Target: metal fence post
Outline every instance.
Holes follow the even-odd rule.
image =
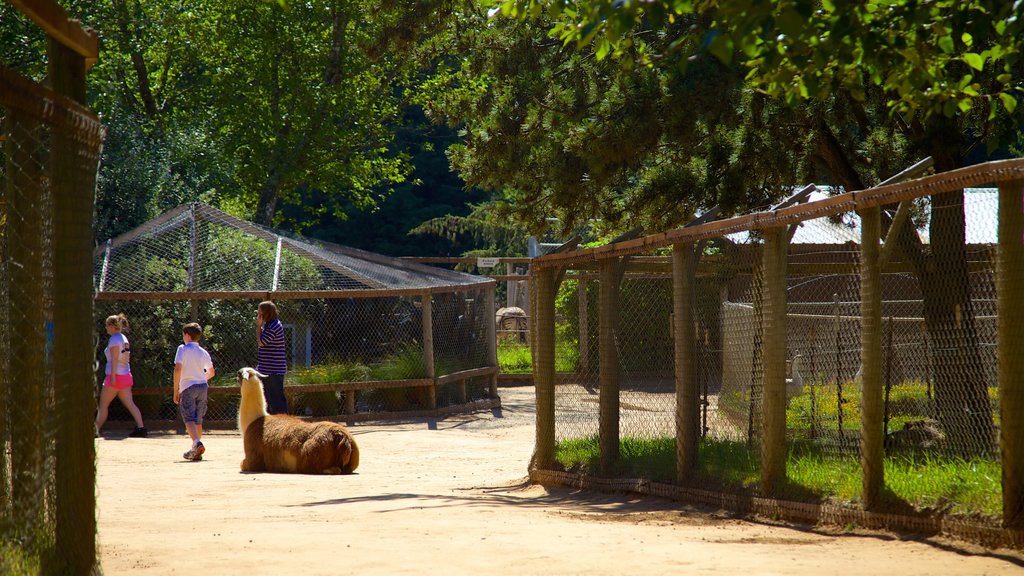
[[[876,508],[883,483],[883,414],[881,368],[882,327],[881,314],[881,278],[879,261],[881,230],[881,219],[880,208],[875,207],[861,211],[861,259],[860,266],[861,288],[861,351],[862,373],[861,416],[861,437],[860,441],[861,455],[863,504],[866,509]]]
[[[764,319],[763,356],[763,405],[762,416],[763,420],[761,493],[769,496],[774,494],[784,480],[787,454],[786,445],[786,407],[785,384],[786,354],[786,280],[788,233],[786,227],[766,230],[764,250],[762,258],[764,277],[764,307],[762,314]]]
[[[1003,523],[1006,528],[1024,529],[1024,367],[1022,363],[1024,359],[1024,179],[999,184],[997,288],[998,334],[997,338],[998,380],[1000,395],[1000,435],[1003,500]]]
[[[694,470],[698,462],[699,439],[701,434],[699,412],[699,390],[696,375],[696,350],[694,317],[695,287],[694,248],[693,243],[678,243],[673,245],[672,261],[673,329],[676,400],[676,457],[677,479],[680,483],[685,483]]]

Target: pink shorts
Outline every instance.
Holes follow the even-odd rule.
[[[113,388],[117,390],[122,390],[133,386],[133,376],[130,374],[117,374],[116,386],[110,386],[110,375],[106,376],[103,383],[104,386]]]

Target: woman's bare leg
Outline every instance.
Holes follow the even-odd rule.
[[[118,395],[118,391],[108,386],[102,386],[100,393],[98,405],[98,410],[95,423],[97,433],[102,427],[107,419],[109,406],[113,399]]]
[[[131,386],[117,391],[117,395],[122,403],[130,413],[135,421],[137,427],[141,429],[144,425],[140,410],[134,403]]]

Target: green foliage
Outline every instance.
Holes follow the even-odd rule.
[[[465,215],[450,214],[425,220],[410,230],[409,234],[422,236],[431,235],[445,238],[454,244],[468,237],[471,242],[482,247],[480,249],[488,255],[520,256],[525,255],[528,238],[525,228],[502,216],[507,212],[507,206],[497,199],[472,206],[469,214]]]
[[[1001,467],[997,461],[978,459],[968,460],[927,456],[917,458],[893,457],[884,459],[886,498],[890,507],[902,511],[908,504],[917,510],[939,511],[953,515],[997,518],[1001,512]],[[781,497],[802,501],[819,502],[825,500],[840,504],[854,504],[861,499],[861,473],[857,458],[829,458],[813,450],[790,450],[786,466],[787,474]],[[744,442],[706,440],[701,442],[696,483],[700,486],[742,493],[755,493],[759,476],[757,451]],[[675,438],[636,438],[628,437],[620,439],[620,456],[612,472],[612,476],[641,477],[671,483],[675,483]],[[556,460],[568,470],[597,475],[600,462],[599,438],[593,437],[561,440],[556,446]]]
[[[402,181],[407,171],[407,158],[387,151],[391,136],[386,126],[398,113],[397,101],[387,80],[401,76],[392,60],[372,61],[362,49],[378,31],[379,18],[370,18],[371,4],[351,1],[344,10],[319,2],[289,4],[287,11],[275,4],[242,2],[214,3],[207,8],[206,25],[196,30],[201,39],[200,58],[216,65],[216,73],[206,76],[210,86],[203,92],[215,104],[227,147],[233,154],[235,180],[256,210],[256,221],[271,225],[278,198],[295,202],[298,186],[317,188],[346,197],[361,205],[372,205],[373,199],[365,193],[377,183]]]
[[[396,380],[426,378],[426,370],[422,346],[409,346],[395,354],[387,357],[377,365],[372,367],[370,372],[372,380]]]
[[[1000,517],[1002,510],[1002,495],[1001,466],[997,461],[978,459],[941,458],[927,455],[914,458],[889,458],[885,460],[884,476],[886,480],[886,486],[895,496],[919,509],[941,510],[956,515],[981,515],[990,518]]]
[[[13,576],[34,576],[42,573],[41,571],[39,558],[31,554],[20,544],[4,539],[0,541],[0,573]]]
[[[736,182],[755,163],[766,173],[793,165],[783,154],[741,154],[737,148],[760,146],[758,140],[711,134],[715,130],[728,131],[752,116],[742,106],[741,78],[712,59],[703,59],[683,72],[675,68],[636,68],[622,74],[616,63],[596,60],[590,51],[570,51],[547,38],[547,24],[468,15],[461,25],[475,30],[474,34],[446,36],[439,51],[458,49],[464,56],[458,60],[446,60],[433,78],[422,86],[418,96],[431,118],[462,128],[463,143],[449,149],[452,164],[468,184],[499,192],[503,203],[494,208],[503,219],[519,221],[535,236],[547,231],[549,218],[558,217],[558,237],[591,222],[600,234],[642,224],[651,231],[688,221],[697,210],[710,208],[728,197],[730,209],[737,205]],[[777,176],[761,180],[765,189],[788,179]]]
[[[101,52],[87,79],[89,105],[102,115],[109,130],[99,176],[97,236],[102,239],[116,236],[170,207],[198,199],[214,205],[231,202],[245,206],[245,215],[271,225],[279,200],[304,207],[308,219],[329,212],[337,219],[346,207],[370,208],[387,195],[389,186],[404,180],[410,171],[409,155],[391,145],[412,60],[379,53],[397,22],[411,12],[398,4],[384,10],[377,2],[345,2],[342,7],[322,0],[307,3],[194,1],[183,5],[169,3],[71,0],[65,3],[70,15],[98,31]],[[24,18],[0,18],[0,38],[18,49],[6,51],[5,58],[38,78],[45,73],[45,40]],[[315,205],[305,202],[301,190],[321,189],[330,201]]]
[[[406,181],[390,187],[377,185],[370,193],[375,199],[375,206],[363,206],[351,201],[337,198],[318,189],[302,189],[301,206],[286,205],[281,208],[282,226],[302,232],[305,236],[388,255],[401,256],[449,255],[484,246],[485,242],[475,235],[442,231],[419,232],[418,228],[423,222],[463,218],[474,209],[471,205],[483,201],[487,195],[478,189],[468,189],[459,177],[451,170],[445,153],[448,147],[458,139],[454,129],[429,123],[418,106],[406,106],[399,124],[393,126],[395,137],[391,149],[409,151],[412,171]],[[314,216],[308,206],[320,206],[325,208]],[[526,246],[524,240],[510,243]]]
[[[517,374],[532,373],[533,369],[532,362],[532,355],[529,345],[506,342],[500,342],[497,349],[498,361],[500,372],[508,374]],[[578,342],[559,339],[556,343],[555,368],[556,373],[572,373],[577,371],[579,359]]]
[[[640,372],[671,371],[674,364],[669,322],[672,311],[671,285],[667,281],[627,280],[622,282],[619,293],[620,318],[616,335],[621,369],[625,371]],[[559,319],[556,329],[556,340],[558,344],[556,362],[575,363],[579,361],[579,336],[581,323],[579,305],[579,281],[567,280],[562,283],[556,298],[556,315]],[[599,359],[597,345],[600,339],[599,329],[598,282],[586,282],[588,310],[586,327],[591,350],[588,356],[590,365],[582,368],[596,371]]]
[[[859,384],[853,381],[845,381],[842,387],[842,407],[840,411],[839,390],[834,384],[825,386],[805,386],[803,393],[792,398],[787,405],[787,427],[791,429],[808,430],[821,430],[823,426],[838,423],[841,414],[844,429],[855,430],[861,427],[860,415],[861,392]],[[927,383],[919,380],[908,380],[892,385],[888,395],[888,430],[900,430],[906,422],[934,418],[936,411],[933,391]],[[987,392],[993,412],[998,412],[998,388],[988,388]],[[738,400],[734,397],[731,401],[735,405]]]
[[[859,387],[854,381],[845,381],[842,387],[842,403],[840,404],[839,388],[834,385],[809,387],[805,386],[803,393],[791,399],[787,406],[787,428],[806,430],[820,429],[824,424],[838,422],[841,416],[844,429],[853,430],[860,429],[860,402],[861,396]]]
[[[498,363],[499,369],[501,373],[510,374],[521,374],[532,373],[532,354],[529,345],[511,344],[500,342],[497,349]],[[556,354],[556,363],[558,357]]]
[[[288,382],[300,385],[323,384],[360,381],[369,380],[372,372],[370,367],[358,362],[335,362],[291,370],[288,374]]]
[[[1020,69],[1024,62],[1024,23],[1019,16],[1020,4],[998,0],[937,0],[924,6],[909,0],[880,0],[865,2],[798,0],[790,2],[732,2],[659,0],[650,2],[584,1],[571,4],[559,1],[504,0],[502,13],[522,18],[546,15],[554,20],[550,33],[564,42],[582,46],[593,45],[596,58],[635,59],[650,66],[663,57],[646,39],[648,30],[672,31],[674,23],[702,18],[711,21],[700,48],[726,63],[739,62],[748,70],[747,77],[756,88],[788,100],[823,99],[836,92],[849,90],[860,100],[866,99],[866,87],[880,87],[887,95],[889,108],[899,113],[951,116],[977,108],[993,118],[1003,110],[1013,115],[1021,99]],[[683,43],[678,35],[670,47],[678,50]]]

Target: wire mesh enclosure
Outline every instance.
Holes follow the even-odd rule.
[[[1008,407],[1020,403],[1016,342],[1001,333],[1000,318],[1024,305],[1024,295],[999,286],[1021,263],[997,258],[1015,237],[997,234],[1000,199],[1020,211],[1022,161],[1015,160],[877,189],[829,198],[810,189],[802,191],[807,204],[756,215],[703,224],[598,248],[537,258],[532,270],[538,421],[535,478],[556,478],[564,471],[608,485],[634,486],[659,484],[713,493],[768,497],[774,502],[834,503],[888,515],[936,510],[979,526],[1016,526],[1021,522],[1020,413]],[[998,181],[1004,190],[962,187]]]
[[[14,63],[0,60],[0,305],[4,320],[0,324],[0,571],[33,568],[41,573],[89,574],[95,567],[95,453],[91,432],[95,409],[92,391],[92,302],[88,265],[92,236],[93,199],[96,173],[104,132],[98,118],[79,103],[85,100],[86,55],[96,58],[97,38],[69,20],[58,7],[33,5],[37,32],[60,30],[60,41],[51,36],[47,52],[46,85],[29,78],[25,69],[38,65],[20,59],[20,73],[5,67]],[[11,9],[5,17],[18,18]]]
[[[340,246],[287,237],[198,203],[179,207],[130,232],[99,245],[94,254],[97,333],[108,315],[124,314],[129,318],[135,398],[147,421],[167,421],[166,425],[177,425],[171,394],[174,355],[184,323],[199,322],[204,332],[201,343],[211,354],[217,374],[211,382],[207,420],[230,427],[236,417],[240,393],[234,376],[238,368],[257,364],[256,307],[263,299],[275,301],[285,332],[288,369],[285,388],[291,414],[352,421],[424,414],[436,415],[498,406],[494,338],[494,283],[490,280]],[[127,414],[112,409],[111,419],[131,420]]]

